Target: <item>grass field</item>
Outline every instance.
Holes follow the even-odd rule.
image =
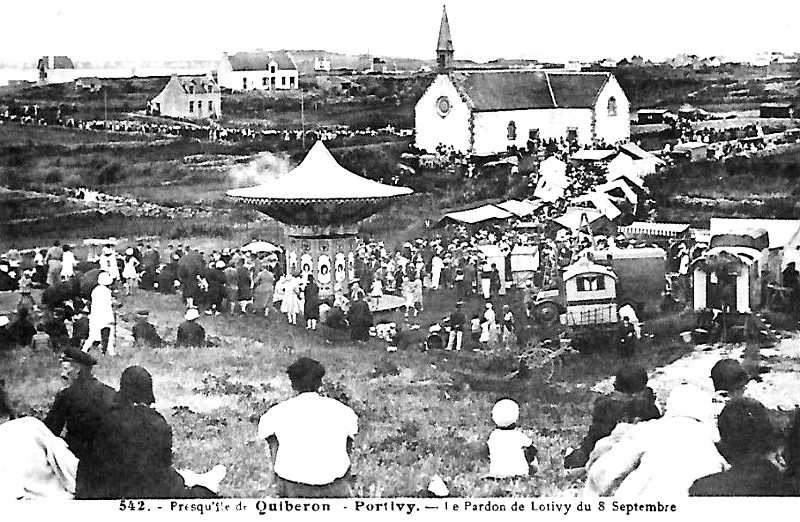
[[[130,364],[141,364],[153,373],[157,408],[174,428],[174,465],[203,471],[220,462],[230,469],[221,493],[235,497],[256,497],[274,494],[266,445],[256,439],[257,420],[269,406],[292,395],[284,368],[301,354],[314,357],[326,365],[325,392],[353,406],[361,420],[353,457],[357,496],[390,497],[415,495],[436,473],[442,476],[457,496],[567,496],[582,480],[562,469],[563,450],[578,443],[588,426],[594,395],[588,388],[614,372],[622,362],[612,353],[568,358],[549,384],[530,380],[502,380],[502,376],[513,368],[513,359],[504,352],[494,355],[471,352],[469,343],[463,352],[422,353],[416,348],[428,326],[448,313],[455,299],[447,290],[426,297],[426,311],[414,320],[421,330],[406,330],[400,351],[388,354],[382,341],[354,345],[345,333],[324,328],[314,333],[285,324],[282,315],[265,319],[252,316],[204,316],[199,320],[220,345],[212,348],[135,351],[123,332],[119,357],[102,359],[95,372],[102,380],[116,387],[122,370]],[[495,400],[511,397],[521,404],[520,427],[530,431],[539,450],[540,473],[529,478],[497,482],[482,478],[489,471],[484,445],[491,430],[491,409]],[[44,416],[61,384],[55,355],[22,349],[0,355],[0,378],[5,379],[13,401],[22,413]],[[139,292],[125,299],[119,318],[126,332],[136,309],[147,306],[162,337],[174,339],[182,308],[178,297]],[[686,320],[676,317],[653,324],[660,347],[648,341],[642,347],[638,360],[651,369],[681,357],[690,348],[674,339]],[[495,303],[509,302],[520,314],[518,297],[513,293]],[[476,298],[468,303],[466,312],[480,309],[483,303]],[[544,335],[540,329],[526,329],[526,335]],[[400,314],[388,317],[406,325]]]

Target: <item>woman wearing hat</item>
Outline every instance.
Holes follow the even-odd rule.
[[[151,375],[144,367],[132,366],[125,369],[121,375],[119,389],[109,409],[102,419],[97,440],[97,453],[101,458],[94,462],[91,471],[94,475],[103,477],[103,481],[86,488],[76,488],[76,499],[174,498],[216,498],[219,484],[226,473],[224,466],[217,466],[206,474],[187,473],[197,485],[191,488],[180,472],[172,467],[172,429],[162,415],[151,407],[155,401]]]
[[[178,326],[176,344],[179,347],[198,347],[205,346],[205,330],[197,321],[200,315],[197,308],[191,307],[185,313],[184,321]]]
[[[112,276],[106,272],[101,272],[98,277],[98,283],[91,293],[91,306],[89,316],[89,336],[84,343],[83,350],[87,351],[97,344],[101,344],[102,354],[116,355],[114,342],[116,335],[116,319],[113,307],[113,298],[110,286],[113,282]]]

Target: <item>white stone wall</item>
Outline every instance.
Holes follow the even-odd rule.
[[[460,96],[447,75],[439,75],[425,92],[415,107],[415,145],[422,150],[433,152],[440,143],[451,146],[456,150],[466,152],[470,150],[470,110],[467,104]],[[450,102],[451,108],[447,115],[441,116],[437,108],[437,100],[442,96],[446,96]]]
[[[514,145],[520,148],[526,148],[530,129],[538,129],[540,138],[545,139],[566,137],[569,128],[577,128],[578,140],[581,145],[592,143],[592,111],[588,109],[529,109],[520,110],[485,112],[474,112],[474,139],[473,152],[478,155],[487,155],[506,151],[509,146]],[[516,140],[508,140],[508,126],[510,121],[514,121],[516,126]]]
[[[620,141],[627,142],[630,138],[630,106],[627,97],[615,78],[611,76],[598,97],[595,113],[595,136],[597,140],[603,140],[609,144],[614,144]],[[609,116],[608,103],[612,96],[616,101],[616,116]]]

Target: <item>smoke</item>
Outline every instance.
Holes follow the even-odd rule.
[[[250,163],[235,165],[229,172],[229,176],[231,180],[236,187],[248,186],[264,184],[285,174],[291,170],[291,166],[287,155],[277,155],[267,151],[259,153]]]

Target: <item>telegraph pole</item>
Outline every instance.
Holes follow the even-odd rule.
[[[301,94],[301,121],[302,147],[305,152],[305,134],[304,111],[304,93],[302,88],[300,88]]]

